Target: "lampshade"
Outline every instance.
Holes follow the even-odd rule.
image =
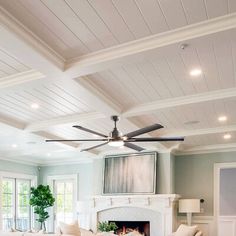
[[[200,213],[200,199],[180,199],[179,202],[179,212],[182,213]]]

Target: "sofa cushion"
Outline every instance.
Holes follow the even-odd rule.
[[[67,234],[75,236],[81,236],[81,235],[78,223],[76,220],[73,224],[67,224],[63,222],[59,222],[60,230],[62,233],[63,234]]]
[[[176,232],[175,231],[175,236],[194,236],[198,230],[197,226],[189,226],[182,224],[178,227],[178,228]]]

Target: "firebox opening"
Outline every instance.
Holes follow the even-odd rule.
[[[129,233],[135,231],[137,231],[140,235],[145,236],[150,236],[150,222],[148,221],[108,221],[111,222],[115,222],[118,227],[119,228],[115,231],[115,235],[116,234],[121,236]]]

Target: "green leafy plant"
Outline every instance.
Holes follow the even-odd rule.
[[[30,205],[34,207],[34,213],[38,215],[38,219],[36,219],[40,224],[40,229],[42,229],[46,230],[45,222],[49,217],[49,215],[46,209],[53,206],[55,202],[55,198],[54,198],[48,185],[40,185],[36,188],[31,186],[31,190]]]
[[[100,232],[104,232],[115,231],[117,228],[118,230],[118,228],[115,222],[110,222],[110,223],[106,221],[102,222],[99,222],[98,225],[98,229]]]

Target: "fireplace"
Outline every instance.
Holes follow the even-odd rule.
[[[123,236],[123,232],[127,232],[127,230],[133,230],[137,229],[141,232],[140,235],[155,236],[167,236],[171,234],[175,229],[176,221],[176,202],[179,196],[174,194],[156,194],[154,195],[128,195],[106,196],[93,196],[91,203],[92,207],[91,224],[91,229],[96,232],[98,222],[110,221],[111,222],[116,222],[120,230],[116,232]],[[145,229],[138,225],[134,225],[129,226],[129,223],[134,224],[134,222],[141,223]],[[126,223],[123,225],[124,221]]]
[[[116,234],[120,236],[136,231],[137,232],[141,235],[144,236],[150,236],[150,222],[148,221],[108,221],[111,222],[115,222],[118,227],[119,228],[115,231],[115,235]]]

